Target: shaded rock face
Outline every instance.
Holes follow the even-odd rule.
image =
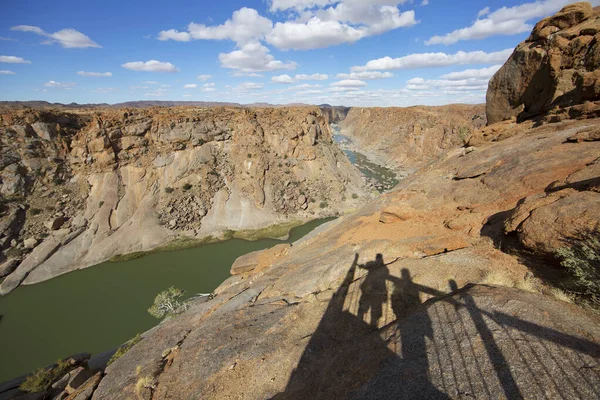
[[[404,173],[409,173],[434,160],[446,151],[463,146],[474,132],[486,124],[484,105],[449,105],[440,107],[374,108],[351,108],[346,117],[339,122],[343,134],[349,137],[354,142],[356,149],[380,164],[394,167]]]
[[[82,109],[76,112],[13,110],[0,114],[0,190],[4,202],[0,206],[0,226],[7,226],[0,233],[0,246],[7,256],[24,261],[0,287],[0,293],[5,294],[21,282],[32,284],[72,270],[97,264],[116,255],[153,249],[179,237],[200,238],[226,231],[256,229],[292,220],[305,220],[334,215],[354,206],[373,195],[365,186],[361,176],[332,141],[326,118],[317,107],[251,109],[217,107],[213,108],[166,108],[107,110]],[[34,239],[39,244],[34,255],[30,245]],[[330,204],[325,210],[320,207],[320,201]]]
[[[583,2],[569,5],[556,14],[537,23],[529,38],[518,46],[505,64],[490,81],[488,90],[486,111],[488,123],[492,124],[515,117],[522,120],[550,113],[549,121],[557,121],[567,118],[586,118],[599,116],[600,110],[600,72],[600,8],[593,8],[589,3]]]

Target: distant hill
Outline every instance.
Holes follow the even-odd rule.
[[[179,106],[198,107],[216,107],[220,106],[239,107],[286,107],[291,106],[295,107],[312,106],[308,104],[299,103],[276,105],[268,103],[259,103],[245,104],[230,102],[216,102],[194,101],[167,101],[142,100],[111,104],[104,103],[96,104],[92,103],[84,104],[72,103],[68,104],[56,103],[52,103],[45,101],[0,101],[0,109],[15,109],[26,108],[41,109],[45,108],[72,109],[99,108],[139,108],[162,107],[175,107]]]

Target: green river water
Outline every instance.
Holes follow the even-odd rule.
[[[155,326],[158,321],[146,312],[157,293],[171,286],[175,286],[186,291],[188,295],[211,292],[230,276],[229,269],[237,257],[250,252],[271,247],[283,241],[267,239],[252,242],[236,239],[224,242],[204,245],[194,248],[169,252],[154,253],[134,260],[122,262],[109,262],[90,268],[73,272],[36,285],[20,287],[10,294],[0,298],[0,382],[4,381],[52,363],[58,359],[80,352],[99,353],[116,347],[134,336]],[[292,230],[288,242],[294,242],[328,220],[317,220]]]

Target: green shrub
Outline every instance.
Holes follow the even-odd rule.
[[[186,310],[187,306],[182,300],[182,299],[186,292],[172,286],[156,295],[153,305],[148,310],[149,313],[156,318],[161,319],[167,316],[178,314]]]
[[[468,137],[470,133],[467,127],[461,126],[458,129],[458,135],[460,139],[464,142],[466,142],[466,140]]]
[[[359,197],[358,194],[354,193],[352,195],[352,199],[357,199]]]
[[[189,183],[187,183],[183,185],[183,190],[188,191],[193,187],[193,185]]]
[[[99,207],[102,207],[104,205],[104,201],[100,201],[99,203]]]
[[[324,201],[322,201],[319,206],[321,206],[319,207],[323,209],[327,207],[328,207],[328,202]]]
[[[116,352],[112,355],[107,364],[108,365],[110,365],[121,357],[125,354],[136,344],[140,342],[142,338],[138,332],[135,337],[130,340],[126,343],[119,347]]]
[[[561,265],[569,271],[575,278],[575,283],[581,292],[596,299],[600,299],[600,231],[597,226],[594,230],[580,231],[573,237],[566,240],[567,245],[556,250],[555,255],[560,261]]]
[[[174,192],[174,189],[171,187],[167,187],[166,189],[165,187],[165,192],[169,194]]]
[[[37,208],[32,208],[31,210],[30,208],[30,213],[35,216],[36,215],[38,215],[42,213],[42,210]]]
[[[21,391],[32,393],[42,392],[47,390],[51,387],[52,383],[66,374],[71,366],[67,360],[58,360],[56,365],[54,367],[47,369],[39,369],[29,376],[26,379],[20,386]]]
[[[248,158],[252,158],[252,154],[250,153],[248,153],[247,156]]]

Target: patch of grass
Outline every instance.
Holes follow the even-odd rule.
[[[519,280],[516,281],[516,288],[526,291],[532,292],[535,293],[542,293],[538,280],[533,277],[534,276],[527,274],[523,279]]]
[[[99,203],[99,207],[102,207],[103,206],[105,202],[104,201],[100,201]]]
[[[320,208],[323,209],[328,207],[329,205],[327,201],[322,201],[319,205]]]
[[[154,388],[154,381],[150,376],[146,376],[138,379],[135,386],[135,392],[139,399],[140,398],[144,398],[143,393],[144,389],[149,389],[151,392]]]
[[[558,288],[552,288],[549,290],[549,294],[556,299],[567,303],[573,304],[575,300],[574,296]]]
[[[517,277],[504,270],[495,269],[495,270],[486,271],[483,275],[480,283],[495,286],[503,286],[515,288],[525,291],[536,293],[542,293],[542,287],[538,279],[536,279],[533,275],[529,274],[523,277]]]
[[[458,129],[458,135],[461,140],[464,143],[466,143],[466,139],[467,140],[470,133],[467,127],[461,126]]]
[[[185,237],[178,238],[164,245],[149,251],[136,252],[120,255],[113,256],[108,262],[117,262],[134,260],[154,253],[166,251],[174,251],[197,247],[201,245],[220,241],[212,236],[208,236],[200,239]]]
[[[288,235],[291,229],[292,229],[303,224],[303,221],[290,221],[282,224],[272,225],[267,227],[254,230],[248,230],[234,231],[232,237],[233,238],[241,239],[251,241],[262,240],[260,239],[271,238],[276,239],[284,237]]]
[[[109,360],[107,364],[107,365],[111,365],[113,363],[129,351],[131,348],[142,340],[141,334],[137,334],[137,335],[126,343],[120,346],[117,350]]]
[[[20,390],[30,393],[34,393],[46,391],[51,387],[52,383],[66,374],[71,367],[71,366],[67,360],[58,360],[54,367],[47,369],[39,369],[27,377],[25,381],[20,386]]]
[[[144,256],[151,253],[152,252],[133,252],[135,253],[130,253],[126,254],[113,256],[113,257],[109,259],[109,262],[119,262],[135,260]]]
[[[482,284],[498,286],[515,287],[516,283],[513,277],[508,272],[501,270],[489,270],[484,273],[480,282]]]
[[[29,210],[30,213],[35,216],[41,214],[43,210],[37,208],[33,208]]]

